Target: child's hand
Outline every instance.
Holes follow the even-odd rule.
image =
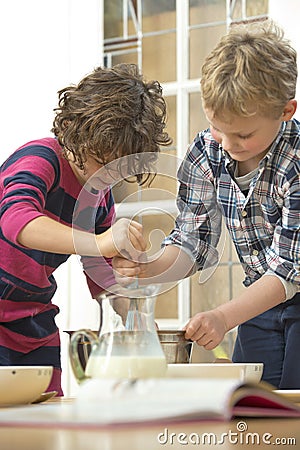
[[[123,218],[119,220],[105,232],[97,236],[97,245],[102,255],[106,257],[113,257],[119,255],[121,255],[134,261],[138,261],[146,248],[146,243],[142,234],[142,225],[135,221]]]
[[[211,350],[215,348],[223,340],[224,336],[227,331],[223,313],[217,309],[206,312],[202,312],[197,314],[193,317],[190,320],[184,328],[186,332],[185,337],[194,341],[199,345],[204,347],[207,350]]]
[[[145,268],[145,263],[141,264],[137,262],[124,258],[120,256],[113,257],[112,265],[114,270],[114,275],[116,280],[118,284],[125,286],[129,285],[129,284],[133,283],[136,277],[141,277]]]

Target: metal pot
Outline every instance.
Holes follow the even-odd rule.
[[[168,364],[176,364],[189,363],[191,359],[193,343],[193,341],[184,339],[185,331],[181,330],[157,330],[157,331],[162,348],[165,354],[166,358]]]
[[[182,330],[157,330],[157,333],[168,364],[176,364],[189,363],[191,359],[193,342],[190,340],[186,340],[184,336],[185,332]],[[78,355],[83,369],[85,369],[87,360],[91,351],[91,346],[89,342],[82,339],[78,344]],[[64,331],[71,337],[75,331],[71,331],[67,330],[69,331]],[[99,331],[93,331],[97,335]]]

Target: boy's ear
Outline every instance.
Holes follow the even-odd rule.
[[[295,113],[297,108],[297,101],[294,99],[288,101],[284,108],[281,119],[283,121],[287,121],[291,119]]]

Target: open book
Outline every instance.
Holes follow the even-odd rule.
[[[300,417],[300,406],[286,398],[292,395],[292,399],[300,402],[300,391],[286,391],[276,392],[268,385],[263,383],[255,384],[241,384],[238,380],[226,379],[190,379],[155,379],[131,381],[101,380],[90,380],[80,387],[78,398],[73,401],[50,402],[43,404],[4,408],[0,409],[0,426],[15,425],[82,428],[97,428],[117,424],[147,423],[210,419],[217,420],[228,420],[235,416],[254,417]]]

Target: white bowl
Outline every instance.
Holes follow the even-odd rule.
[[[202,363],[198,364],[194,363],[188,364],[168,364],[168,367],[166,376],[172,378],[183,378],[187,377],[192,378],[236,378],[244,382],[258,382],[261,380],[263,369],[263,363]]]
[[[20,404],[27,404],[32,402],[38,398],[47,388],[50,382],[53,370],[53,366],[0,366],[0,406],[4,406]]]

